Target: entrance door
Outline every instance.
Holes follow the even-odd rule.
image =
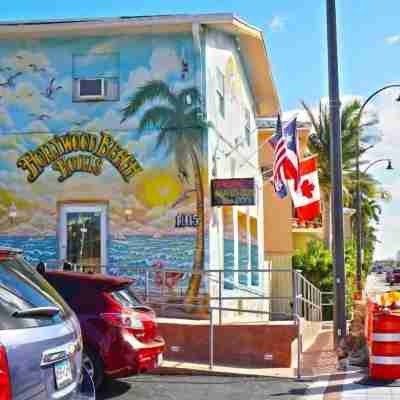
[[[99,271],[101,266],[102,272],[105,272],[105,268],[107,261],[107,205],[85,205],[75,204],[73,205],[62,205],[60,210],[59,229],[59,247],[61,259],[65,260],[72,263],[82,265],[87,269],[91,269]]]

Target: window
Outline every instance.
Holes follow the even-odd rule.
[[[250,118],[251,120],[250,112],[246,107],[245,112],[245,136],[248,147],[251,143],[251,123]]]
[[[249,275],[248,271],[249,261],[249,254],[248,231],[248,218],[247,214],[238,211],[238,237],[239,241],[238,246],[238,252],[239,260],[238,258],[239,280],[239,284],[247,286],[249,282]]]
[[[119,55],[115,53],[98,53],[100,54],[73,55],[73,101],[79,102],[94,101],[118,101],[120,95],[119,72]]]
[[[224,83],[225,78],[222,72],[218,69],[217,70],[217,87],[218,107],[221,116],[224,117],[225,115],[225,81]]]
[[[127,308],[131,308],[140,307],[143,305],[135,295],[131,287],[127,285],[127,287],[119,289],[119,290],[112,291],[110,294],[114,299],[115,300],[124,307]]]
[[[233,270],[235,269],[235,264],[234,255],[235,251],[234,232],[234,227],[232,207],[223,207],[224,241],[224,289],[229,290],[233,290],[235,285],[235,274]]]
[[[251,286],[260,286],[260,272],[258,271],[259,267],[259,257],[258,251],[259,253],[258,242],[258,236],[257,219],[253,217],[250,217],[250,241],[251,239],[250,245],[251,247],[250,252],[251,274]]]
[[[61,322],[62,318],[69,317],[71,311],[57,292],[29,265],[25,263],[21,258],[17,260],[5,260],[0,263],[0,330],[12,328],[18,329],[23,328],[44,326],[56,324]],[[50,318],[12,318],[11,316],[14,311],[38,307],[46,307],[48,306],[52,307],[56,306],[61,310],[61,314],[58,314]]]

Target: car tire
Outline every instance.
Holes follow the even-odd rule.
[[[100,388],[104,381],[104,369],[102,361],[99,356],[99,355],[95,353],[91,348],[85,347],[83,351],[82,358],[82,362],[83,366],[87,369],[93,380],[96,390]]]

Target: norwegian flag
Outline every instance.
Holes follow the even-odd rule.
[[[300,161],[300,181],[296,191],[293,179],[287,181],[295,209],[297,218],[302,221],[312,221],[321,214],[320,199],[320,194],[317,165],[317,156],[314,155]]]
[[[278,114],[276,134],[268,141],[274,150],[273,171],[272,181],[275,192],[280,198],[285,198],[288,192],[287,187],[287,180],[292,178],[295,190],[297,190],[300,177],[299,170],[299,148],[296,125],[296,118],[292,119],[282,130],[282,125],[280,115]]]

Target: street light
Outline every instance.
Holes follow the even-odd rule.
[[[379,163],[383,162],[387,162],[387,165],[386,170],[394,170],[394,168],[392,165],[392,160],[390,159],[379,159],[369,163],[362,173],[364,173],[364,174],[373,166]]]
[[[371,162],[370,162],[362,172],[364,174],[373,166],[383,162],[387,162],[386,170],[394,170],[391,159],[379,159]],[[362,266],[362,252],[363,248],[362,243],[361,237],[362,239],[362,218],[361,214],[362,210],[360,205],[360,219],[361,222],[359,227],[360,231],[360,246],[361,250],[361,256],[360,263]],[[356,275],[357,280],[356,282],[357,286],[357,290],[359,290],[359,284],[361,287],[361,269],[359,273],[358,268],[357,271],[357,277]],[[361,205],[361,194],[357,192],[357,198],[360,197],[360,203]],[[357,185],[357,190],[360,190],[360,185]],[[356,223],[358,224],[358,219],[356,219]]]
[[[361,292],[361,273],[362,269],[361,250],[361,206],[360,173],[360,156],[361,152],[360,145],[360,124],[362,113],[369,102],[377,95],[383,91],[392,88],[400,88],[400,84],[391,84],[383,87],[377,90],[368,97],[361,106],[357,116],[358,124],[359,126],[357,130],[357,146],[356,169],[356,178],[357,182],[356,193],[356,246],[357,249],[356,254],[357,265],[356,263],[356,281],[357,291]],[[400,102],[400,94],[395,100]]]

